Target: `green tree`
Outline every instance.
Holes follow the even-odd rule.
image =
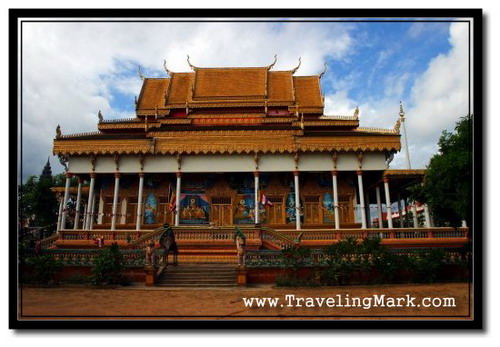
[[[443,131],[438,143],[440,151],[432,157],[428,166],[424,181],[424,185],[413,187],[411,193],[416,200],[427,204],[431,210],[436,225],[460,226],[462,220],[466,221],[467,225],[471,225],[472,219],[472,132],[473,116],[469,115],[461,118],[456,124],[454,132]]]

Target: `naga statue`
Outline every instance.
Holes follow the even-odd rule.
[[[178,249],[177,244],[175,240],[175,235],[173,230],[169,224],[165,224],[164,227],[165,230],[160,237],[159,242],[164,251],[162,256],[164,265],[168,267],[168,260],[169,252],[173,252],[173,265],[176,266],[178,265]]]
[[[236,228],[234,238],[237,250],[238,262],[238,266],[243,267],[245,266],[245,253],[246,237],[242,231],[238,228]]]

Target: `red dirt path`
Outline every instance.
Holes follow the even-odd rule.
[[[126,316],[147,316],[154,319],[252,319],[252,317],[264,319],[347,319],[359,318],[366,319],[392,319],[379,316],[392,316],[397,319],[427,319],[431,316],[437,319],[445,317],[449,319],[471,319],[469,314],[473,299],[472,291],[467,283],[448,283],[444,284],[414,284],[305,288],[281,288],[270,286],[239,288],[212,288],[194,289],[180,288],[170,289],[135,286],[112,289],[97,289],[89,287],[66,286],[49,288],[26,287],[22,289],[21,304],[21,319],[48,319],[34,316],[56,316],[61,318],[74,319],[67,316],[77,316],[83,318],[87,316],[104,316],[116,319]],[[339,307],[303,307],[286,307],[285,294],[293,294],[299,297],[335,297],[338,293],[345,298],[347,293],[350,297],[366,297],[384,293],[388,297],[402,297],[408,294],[417,298],[415,303],[419,303],[423,297],[455,297],[456,307],[443,308],[405,307],[394,308],[384,307],[372,307],[371,309]],[[268,308],[245,307],[242,297],[279,297],[284,307]]]

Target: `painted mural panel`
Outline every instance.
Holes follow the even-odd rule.
[[[143,223],[146,224],[156,224],[157,222],[157,202],[155,197],[153,193],[149,193],[146,199],[144,206],[144,219]]]
[[[180,197],[180,224],[209,224],[210,205],[208,200],[206,194],[202,193],[188,192],[184,192]]]
[[[323,222],[327,224],[334,224],[335,220],[334,205],[332,196],[329,192],[325,192],[322,204],[323,212]]]
[[[295,200],[295,194],[296,193],[292,192],[288,194],[286,201],[286,223],[295,223],[296,221],[296,212],[297,212]],[[303,213],[301,210],[300,217],[301,222],[303,222],[304,218]],[[301,199],[301,206],[303,206],[303,202]]]

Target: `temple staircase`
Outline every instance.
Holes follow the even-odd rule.
[[[197,264],[189,263],[187,264],[181,264],[177,266],[169,265],[158,277],[156,281],[156,286],[163,287],[230,287],[237,286],[237,274],[235,264]]]

